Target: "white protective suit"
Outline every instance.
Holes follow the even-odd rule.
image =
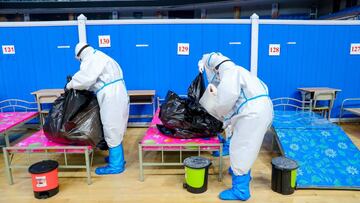
[[[209,85],[199,103],[213,116],[224,122],[224,129],[231,125],[232,136],[230,143],[230,161],[231,167],[235,175],[242,175],[247,174],[257,157],[265,134],[272,121],[273,115],[273,108],[272,103],[268,95],[268,88],[261,80],[242,67],[236,65],[226,57],[218,53],[213,53],[209,54],[205,54],[200,62],[204,65],[209,83]],[[212,85],[212,91],[209,90]]]
[[[102,52],[94,49],[89,46],[81,51],[81,53],[79,57],[81,61],[80,70],[73,76],[71,81],[67,85],[67,89],[89,90],[95,92],[100,108],[101,121],[103,126],[104,136],[108,146],[111,148],[115,147],[121,144],[126,130],[129,114],[129,99],[123,77],[122,69],[117,62]]]

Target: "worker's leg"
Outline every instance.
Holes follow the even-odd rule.
[[[125,169],[125,163],[123,145],[121,144],[125,133],[128,119],[129,110],[128,105],[128,98],[117,94],[119,91],[117,85],[110,85],[107,90],[103,95],[97,95],[100,107],[100,111],[101,119],[103,125],[104,137],[109,147],[109,157],[107,166],[97,168],[95,172],[99,175],[112,174],[122,173]]]
[[[220,199],[227,200],[246,200],[250,198],[250,191],[249,186],[251,178],[250,175],[250,169],[257,157],[265,134],[267,129],[271,122],[272,118],[272,109],[268,109],[253,115],[249,115],[241,117],[234,123],[234,130],[232,138],[230,144],[230,161],[232,172],[232,188],[228,190],[223,191],[220,195]]]

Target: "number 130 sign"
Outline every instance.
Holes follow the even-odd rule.
[[[98,37],[99,43],[99,47],[111,47],[111,44],[110,35],[99,35]]]

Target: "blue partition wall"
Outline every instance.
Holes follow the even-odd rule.
[[[87,32],[88,42],[96,47],[98,43],[98,35],[111,35],[111,48],[98,48],[117,60],[123,69],[125,79],[128,89],[155,89],[159,97],[164,97],[167,91],[170,89],[180,94],[185,94],[188,86],[198,73],[197,64],[203,53],[215,51],[219,51],[228,56],[238,63],[249,69],[250,63],[250,25],[221,25],[211,24],[201,25],[197,24],[185,25],[178,24],[172,25],[115,25],[93,26],[87,26]],[[185,56],[177,55],[177,43],[190,43],[190,56]],[[229,44],[229,42],[241,42],[241,45],[237,45]],[[136,48],[136,45],[147,45],[147,47],[141,46]]]
[[[230,24],[199,24],[183,25],[171,24],[151,25],[132,24],[128,25],[87,25],[87,41],[96,48],[108,54],[119,62],[123,70],[126,83],[129,90],[144,89],[155,89],[158,96],[164,97],[169,88],[181,94],[185,94],[188,86],[197,73],[197,63],[204,52],[219,51],[230,57],[236,62],[249,69],[250,57],[250,25]],[[0,28],[0,45],[15,44],[16,55],[6,55],[0,54],[0,72],[1,76],[0,85],[0,100],[10,98],[33,99],[29,92],[45,88],[62,88],[65,83],[66,75],[75,73],[79,67],[79,62],[75,61],[73,49],[78,40],[77,26],[51,26],[47,27],[24,27]],[[190,43],[190,56],[177,56],[177,46],[178,42]],[[111,48],[98,48],[98,35],[111,35]],[[136,44],[147,44],[149,47],[136,47]],[[70,45],[70,48],[57,48],[63,45]],[[242,43],[233,45],[228,42],[240,42]]]
[[[251,24],[119,24],[117,25],[87,25],[87,40],[93,47],[106,53],[118,61],[123,70],[128,90],[147,89],[155,89],[158,97],[164,97],[169,89],[181,94],[185,94],[188,86],[197,73],[197,63],[204,53],[215,51],[221,52],[243,67],[250,69]],[[360,97],[360,56],[350,55],[350,43],[360,43],[360,25],[278,25],[260,24],[259,31],[259,51],[258,74],[269,86],[271,97],[290,96],[300,98],[297,87],[324,86],[342,89],[333,111],[333,118],[338,116],[340,102],[347,97]],[[33,100],[30,92],[40,89],[49,88],[62,88],[65,84],[65,76],[74,74],[78,69],[80,63],[74,59],[74,47],[78,40],[77,26],[63,26],[5,27],[0,27],[0,45],[15,45],[16,55],[4,55],[0,52],[0,99],[15,98]],[[111,35],[111,48],[98,48],[98,35]],[[177,56],[177,43],[190,43],[190,56]],[[281,44],[281,56],[268,56],[268,47],[270,43]],[[57,46],[70,46],[70,48],[61,48]],[[148,45],[138,47],[135,45]]]
[[[355,97],[360,97],[360,55],[350,55],[350,43],[360,43],[360,26],[344,25],[334,25],[330,26],[322,25],[260,25],[259,34],[259,52],[258,75],[269,87],[271,98],[287,96],[301,98],[300,94],[297,90],[298,87],[327,87],[338,88],[342,90],[338,95],[333,110],[332,117],[338,117],[341,103],[344,98]],[[281,52],[280,56],[269,56],[269,44],[281,44]]]
[[[56,26],[52,27],[16,27],[8,28],[0,27],[0,45],[15,45],[15,55],[4,55],[0,52],[0,100],[11,98],[23,99],[32,101],[34,99],[30,92],[40,89],[47,88],[63,88],[66,81],[66,75],[72,73],[77,69],[79,64],[74,58],[74,53],[73,48],[78,39],[77,34],[77,26]],[[71,48],[65,49],[57,47],[64,45],[70,45]]]

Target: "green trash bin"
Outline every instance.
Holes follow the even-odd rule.
[[[205,192],[207,190],[208,174],[208,169],[211,164],[211,160],[202,157],[194,156],[193,157],[189,157],[184,160],[185,172],[185,182],[183,186],[190,192],[192,193],[196,193],[196,194]]]
[[[296,186],[296,177],[297,175],[296,170],[298,166],[297,162],[291,159],[281,156],[282,157],[277,157],[272,159],[272,171],[271,186],[272,190],[279,193],[284,195],[288,195],[294,193],[294,190]]]

